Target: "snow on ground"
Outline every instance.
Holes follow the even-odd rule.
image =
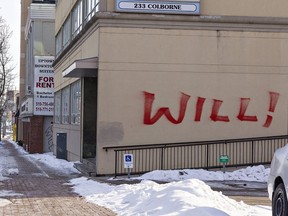
[[[81,173],[73,167],[74,164],[65,160],[61,159],[57,159],[55,155],[51,152],[47,153],[41,154],[30,154],[28,155],[29,157],[34,159],[49,166],[61,171],[63,173],[70,174],[77,173]]]
[[[175,216],[197,215],[206,216],[222,216],[227,215],[242,216],[247,215],[252,216],[260,216],[271,215],[271,208],[266,206],[251,206],[247,205],[242,202],[238,202],[225,196],[220,192],[213,191],[209,186],[202,181],[197,179],[189,179],[182,181],[177,181],[165,184],[158,184],[149,180],[144,180],[138,184],[126,184],[115,186],[111,186],[82,177],[80,178],[71,180],[71,183],[75,192],[85,197],[90,202],[102,205],[116,212],[121,216],[131,215],[146,216],[151,216],[168,215]]]
[[[0,157],[0,182],[5,180],[8,178],[3,176],[3,175],[5,171],[4,169],[4,165],[6,162],[4,157]],[[3,149],[2,144],[2,142],[0,142],[0,151]]]
[[[18,175],[19,173],[19,172],[18,168],[12,168],[8,169],[7,173],[10,175]]]
[[[4,199],[0,198],[0,207],[3,207],[12,203],[12,202],[6,199]]]
[[[11,196],[21,196],[24,194],[17,193],[13,192],[15,191],[7,190],[0,190],[0,197]]]
[[[265,206],[251,206],[242,202],[238,202],[224,195],[220,192],[214,191],[206,184],[202,181],[223,180],[238,180],[266,182],[270,169],[260,165],[261,166],[249,167],[231,172],[224,173],[220,171],[192,170],[187,169],[183,170],[164,171],[160,170],[151,172],[138,177],[142,181],[137,184],[124,184],[116,186],[98,182],[84,177],[72,179],[69,183],[75,192],[84,197],[90,202],[104,206],[114,211],[121,216],[158,216],[162,215],[173,216],[199,215],[204,216],[224,216],[228,215],[235,216],[260,216],[271,215],[271,207]],[[70,170],[67,172],[77,172],[73,167],[73,163],[58,159],[50,153],[46,154],[27,154],[31,159],[40,161],[59,170]],[[159,184],[150,180],[158,180],[170,182],[166,184]],[[22,151],[15,142],[11,142]],[[0,170],[2,161],[0,159]]]
[[[18,169],[16,168],[5,169],[6,159],[5,157],[0,157],[0,182],[3,181],[7,180],[8,178],[3,176],[4,174],[13,175],[18,174]],[[10,196],[20,196],[23,194],[15,193],[14,191],[6,190],[0,190],[0,202],[0,207],[3,207],[7,205],[12,204],[10,203],[12,202],[7,199],[1,198],[1,197]],[[2,142],[0,142],[0,151],[4,150],[3,149]]]
[[[258,165],[260,166],[249,167],[242,169],[236,170],[232,172],[227,172],[223,173],[222,171],[209,171],[201,169],[193,170],[189,169],[177,170],[172,170],[160,171],[158,170],[147,173],[138,178],[141,179],[155,180],[166,181],[176,181],[189,179],[194,178],[205,181],[212,181],[235,180],[250,181],[263,182],[267,182],[270,171],[270,168],[266,168],[262,165]]]

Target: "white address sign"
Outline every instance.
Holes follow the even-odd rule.
[[[132,1],[122,0],[116,0],[116,11],[121,12],[134,12],[155,13],[169,13],[190,14],[199,14],[200,12],[200,2],[196,0],[192,1],[173,2],[167,1],[140,1],[136,0]]]

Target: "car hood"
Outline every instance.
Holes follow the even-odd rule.
[[[285,146],[276,150],[273,157],[271,164],[270,175],[277,176],[284,176],[282,175],[286,173],[286,171],[285,167],[288,167],[288,145],[285,145]]]

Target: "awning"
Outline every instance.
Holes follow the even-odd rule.
[[[77,60],[73,63],[67,68],[62,72],[63,77],[97,77],[98,67],[98,57],[93,57],[95,58],[90,58]]]

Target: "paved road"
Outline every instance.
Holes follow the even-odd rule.
[[[237,201],[242,201],[250,205],[260,205],[271,206],[271,202],[269,198],[268,197],[267,187],[267,183],[260,182],[238,181],[212,181],[210,182],[206,182],[213,190],[220,191],[225,195]]]
[[[0,207],[0,215],[7,216],[44,216],[48,215],[55,216],[63,215],[68,216],[81,216],[90,215],[97,216],[110,216],[117,215],[108,209],[92,204],[85,202],[84,198],[72,192],[70,186],[64,184],[69,181],[69,179],[78,177],[74,175],[67,176],[67,174],[61,173],[42,164],[32,161],[23,153],[19,153],[12,144],[4,141],[4,144],[0,144],[0,161],[4,167],[2,171],[3,176],[9,177],[8,179],[0,182],[0,203],[3,203],[3,200],[10,204]],[[12,174],[6,171],[17,168],[19,170],[19,174]]]

